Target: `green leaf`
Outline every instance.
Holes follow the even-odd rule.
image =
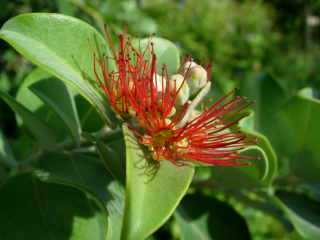
[[[191,166],[179,167],[175,166],[168,161],[161,161],[158,171],[152,176],[145,173],[145,169],[141,168],[145,161],[144,154],[133,135],[127,127],[124,127],[124,131],[126,148],[126,179],[126,192],[125,205],[124,224],[122,234],[122,240],[128,240],[145,239],[161,226],[172,214],[190,185],[195,170]]]
[[[280,110],[283,104],[287,101],[288,97],[284,92],[277,82],[273,79],[264,74],[258,74],[260,75],[255,75],[251,78],[249,78],[245,81],[241,81],[240,89],[241,91],[241,95],[248,97],[252,101],[254,101],[254,110],[255,114],[254,119],[254,129],[264,134],[268,137],[270,137],[270,134],[274,132],[273,123],[275,119],[274,114]]]
[[[105,167],[112,176],[124,185],[125,183],[125,153],[125,148],[122,134],[123,133],[119,132],[114,140],[110,141],[106,144],[102,141],[98,141],[96,145],[98,151],[100,155],[100,158],[103,160]]]
[[[99,115],[94,107],[84,98],[80,95],[79,94],[75,95],[75,100],[77,108],[77,110],[81,124],[81,129],[82,127],[83,132],[95,132],[99,130],[103,127],[105,123],[104,122]]]
[[[37,114],[36,112],[43,108],[44,104],[41,99],[34,94],[30,89],[31,85],[40,81],[43,79],[46,79],[51,78],[51,75],[44,71],[39,68],[37,68],[31,72],[23,81],[21,85],[20,85],[16,95],[16,100],[32,112]],[[48,113],[46,112],[44,115],[45,118],[47,118]],[[41,114],[37,116],[41,117]]]
[[[186,195],[183,199],[176,212],[175,215],[180,231],[181,240],[190,240],[199,239],[203,240],[224,239],[242,239],[246,240],[251,238],[248,227],[243,217],[239,214],[229,205],[214,198],[197,193],[196,194]]]
[[[255,136],[258,142],[257,145],[256,149],[259,149],[261,153],[263,158],[262,159],[258,159],[258,161],[262,161],[264,162],[265,170],[261,180],[265,186],[270,186],[277,175],[278,173],[278,161],[277,156],[269,140],[263,135],[256,132],[255,133],[251,133],[251,135]]]
[[[19,114],[23,121],[26,126],[32,134],[38,141],[41,146],[46,149],[52,149],[52,147],[56,145],[56,137],[54,133],[44,122],[39,119],[31,112],[18,102],[10,96],[4,93],[0,92],[0,97],[18,114]]]
[[[281,184],[295,184],[303,182],[314,183],[319,183],[320,156],[319,149],[320,135],[314,133],[319,132],[318,120],[320,117],[320,101],[313,98],[308,90],[304,89],[296,95],[292,96],[286,94],[276,82],[270,78],[263,77],[263,78],[254,79],[245,82],[241,89],[243,94],[256,101],[256,118],[255,125],[256,129],[262,132],[271,142],[276,152],[279,159],[281,159],[281,167],[278,174],[281,175]]]
[[[106,238],[108,240],[115,240],[120,239],[124,204],[124,192],[123,188],[119,182],[115,181],[114,177],[107,172],[102,162],[97,157],[84,154],[72,153],[68,154],[56,153],[48,153],[40,158],[39,162],[37,175],[44,181],[57,183],[72,186],[80,189],[84,191],[89,192],[103,203],[108,212],[108,232]]]
[[[81,129],[80,123],[74,99],[72,94],[68,88],[64,84],[64,83],[54,78],[48,78],[35,83],[31,86],[31,90],[39,97],[58,114],[68,127],[75,140],[75,142],[79,144],[80,141]]]
[[[59,142],[64,140],[71,135],[69,130],[67,126],[60,116],[54,111],[52,107],[47,105],[35,94],[31,90],[32,85],[37,84],[42,81],[60,81],[48,73],[39,68],[36,68],[24,79],[17,92],[16,99],[18,102],[29,110],[38,118],[45,122],[48,127],[54,130],[55,134],[57,137]],[[17,116],[18,125],[22,125],[21,117]]]
[[[298,92],[298,96],[299,95],[303,97],[308,98],[312,100],[313,98],[313,92],[312,88],[308,87],[302,89]]]
[[[284,173],[287,177],[288,181],[300,182],[319,183],[320,179],[319,173],[320,167],[320,154],[319,149],[320,135],[315,133],[320,132],[319,118],[320,120],[320,101],[299,94],[288,101],[276,115],[277,121],[273,123],[275,131],[279,133],[280,129],[282,134],[273,133],[271,139],[275,144],[279,153],[279,156],[288,168],[286,173]]]
[[[29,240],[57,239],[62,240],[104,240],[106,233],[106,217],[102,211],[89,196],[80,191],[70,187],[54,184],[43,183],[33,176],[29,174],[24,174],[10,179],[0,190],[0,209],[1,213],[0,218],[0,234],[2,240],[18,240],[22,239]]]
[[[47,122],[50,127],[54,128],[56,132],[64,138],[69,134],[68,128],[66,126],[59,116],[54,112],[53,113],[52,107],[47,106],[35,93],[31,91],[31,88],[38,84],[41,85],[40,81],[59,81],[59,80],[39,68],[37,68],[28,75],[24,80],[18,89],[16,97],[17,101],[23,105],[41,119]],[[76,128],[78,119],[76,118],[80,119],[80,124],[83,131],[89,132],[93,132],[97,131],[103,127],[104,123],[94,107],[84,98],[76,92],[70,92],[71,89],[67,85],[66,87],[68,92],[64,91],[67,95],[62,99],[69,99],[69,92],[72,97],[69,101],[74,101],[77,109],[75,114],[73,112],[74,110],[70,108],[74,104],[71,102],[68,104],[71,112],[68,112],[67,108],[63,106],[62,108],[70,115],[70,128],[71,126],[71,119],[75,119],[76,123],[72,128]],[[60,97],[55,103],[61,103]],[[51,96],[54,97],[56,100],[56,96]]]
[[[106,44],[102,36],[92,27],[86,23],[78,19],[71,17],[58,14],[44,13],[27,13],[15,17],[7,21],[0,30],[0,37],[10,44],[26,58],[58,78],[75,87],[82,95],[88,99],[91,104],[97,108],[99,113],[108,121],[108,111],[106,108],[104,99],[94,88],[88,81],[94,79],[93,66],[93,55],[96,48],[103,52],[108,52]]]
[[[10,147],[4,136],[0,130],[0,162],[3,162],[7,165],[12,167],[16,166],[17,163],[14,157]]]
[[[277,156],[270,142],[267,137],[260,133],[255,130],[255,116],[254,112],[251,112],[248,116],[240,121],[239,125],[243,131],[255,138],[257,139],[257,145],[252,148],[257,150],[261,152],[262,158],[258,160],[264,162],[264,173],[261,179],[262,182],[267,185],[270,185],[274,179],[277,175],[278,171],[278,161]]]
[[[259,133],[254,130],[254,116],[253,111],[249,116],[240,121],[239,125],[243,131],[257,139],[257,145],[251,146],[245,149],[241,154],[252,156],[257,160],[253,160],[251,165],[247,166],[231,167],[213,167],[211,171],[212,173],[211,181],[214,183],[217,188],[230,188],[234,189],[245,188],[254,188],[267,187],[271,185],[273,180],[277,175],[277,157],[270,143],[266,137]]]
[[[314,240],[320,238],[320,203],[312,199],[305,195],[289,192],[284,191],[280,191],[276,193],[278,200],[278,202],[283,209],[289,218],[300,235],[306,239]]]
[[[165,64],[167,68],[169,74],[171,74],[175,73],[178,69],[180,65],[180,53],[178,48],[171,42],[165,39],[156,37],[151,37],[153,38],[137,39],[133,42],[135,46],[140,49],[143,50],[147,47],[148,47],[151,42],[154,44],[154,50],[157,57],[157,63],[158,73],[161,73],[162,66]]]

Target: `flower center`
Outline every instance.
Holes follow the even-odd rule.
[[[185,152],[189,145],[187,139],[183,139],[178,141],[177,140],[172,138],[174,131],[171,129],[164,129],[160,131],[152,135],[153,136],[147,135],[143,136],[143,137],[140,142],[148,147],[152,155],[153,159],[157,161],[170,159],[172,160],[176,160],[179,158],[179,154]]]
[[[172,136],[173,132],[173,130],[169,129],[164,129],[166,130],[162,130],[157,133],[153,136],[153,142],[155,146],[166,146],[168,143],[168,139],[169,141],[170,136]]]

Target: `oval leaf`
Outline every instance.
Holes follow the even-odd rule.
[[[75,142],[79,144],[80,141],[81,129],[80,123],[75,103],[73,96],[68,88],[64,84],[64,83],[54,78],[47,78],[35,83],[31,86],[31,90],[58,114],[68,127],[75,140]]]
[[[126,150],[126,192],[125,205],[124,224],[122,234],[122,240],[128,240],[145,239],[161,226],[172,214],[189,187],[194,173],[194,168],[189,166],[187,167],[177,167],[168,161],[161,161],[160,167],[153,177],[144,173],[146,169],[142,169],[139,165],[143,165],[145,160],[141,149],[135,138],[128,128],[124,127]]]
[[[86,23],[78,19],[71,17],[58,14],[44,13],[29,13],[20,15],[9,20],[2,27],[0,33],[0,37],[9,43],[19,52],[30,61],[39,66],[58,78],[72,85],[95,106],[105,119],[108,120],[108,111],[105,107],[105,101],[89,82],[94,79],[93,66],[93,55],[97,47],[101,51],[108,52],[104,39],[95,29]]]
[[[212,168],[212,179],[214,183],[217,183],[215,187],[224,188],[248,188],[267,187],[271,185],[273,180],[277,174],[277,157],[269,141],[266,137],[259,133],[254,130],[254,116],[253,111],[249,116],[240,121],[240,126],[242,130],[253,137],[257,138],[257,145],[249,147],[242,153],[246,155],[251,155],[258,160],[252,162],[253,164],[248,166],[232,167],[216,167]]]
[[[151,43],[153,44],[155,53],[157,57],[157,63],[158,73],[161,73],[162,65],[166,65],[169,74],[173,74],[177,71],[180,64],[180,56],[179,49],[171,42],[165,39],[157,37],[150,37],[152,38],[138,39],[134,40],[134,44],[137,48],[142,50],[143,51],[146,47],[150,47],[149,44]]]
[[[57,139],[54,133],[44,122],[39,119],[31,112],[23,106],[10,96],[4,93],[0,92],[0,97],[22,118],[25,125],[29,130],[32,134],[38,141],[41,146],[46,149],[51,149],[57,144],[56,139]]]
[[[106,230],[106,220],[102,211],[87,195],[80,191],[70,187],[54,184],[43,183],[33,176],[29,174],[25,174],[10,179],[1,189],[0,208],[1,213],[0,218],[0,234],[2,240],[25,239],[41,240],[46,239],[73,240],[105,240]]]
[[[0,161],[4,162],[7,165],[13,167],[17,165],[17,162],[13,155],[13,152],[12,152],[10,147],[4,136],[0,130]]]
[[[36,70],[31,71],[31,73],[27,75],[27,76],[20,85],[16,95],[16,100],[21,104],[41,118],[41,114],[38,115],[36,112],[40,110],[40,108],[43,108],[44,104],[39,97],[38,97],[31,91],[30,90],[30,86],[35,83],[42,80],[42,79],[46,79],[52,77],[48,73],[44,71],[39,68],[34,69]],[[43,117],[48,119],[49,115],[48,113],[45,113]]]
[[[70,154],[54,153],[48,153],[40,158],[38,166],[39,170],[37,174],[43,181],[52,182],[75,187],[87,192],[89,192],[101,202],[108,211],[108,231],[106,236],[106,240],[115,240],[120,239],[124,204],[124,193],[123,186],[116,181],[115,180],[112,175],[108,174],[102,163],[98,158],[84,154],[80,154],[74,153]]]
[[[274,126],[276,127],[275,131],[280,130],[286,134],[273,134],[273,138],[271,138],[276,144],[279,155],[282,159],[287,160],[288,171],[287,174],[290,178],[300,182],[319,183],[320,179],[319,170],[320,172],[320,153],[319,149],[320,137],[319,133],[320,129],[319,121],[320,117],[320,102],[319,100],[304,96],[300,94],[294,97],[276,114],[277,118],[277,122],[274,122]]]
[[[282,191],[278,191],[276,194],[278,201],[277,201],[286,213],[298,232],[306,239],[312,240],[316,239],[320,239],[320,203],[304,195],[295,193]]]
[[[265,185],[271,185],[271,184],[273,180],[277,175],[278,171],[278,161],[277,156],[268,138],[263,135],[255,130],[255,116],[256,116],[253,111],[247,116],[247,117],[241,120],[239,124],[242,130],[248,134],[256,138],[257,140],[257,147],[253,147],[256,149],[261,152],[262,157],[263,158],[258,161],[263,161],[264,171],[261,178],[261,182]]]
[[[65,140],[66,138],[70,138],[70,132],[67,126],[60,116],[56,113],[52,107],[44,103],[42,99],[41,99],[35,94],[31,90],[32,85],[37,84],[42,81],[50,80],[55,81],[59,81],[59,80],[43,70],[38,68],[34,70],[24,79],[17,92],[16,99],[18,102],[29,110],[38,118],[45,122],[48,127],[54,130],[55,134],[57,137],[59,142]],[[18,125],[22,125],[22,120],[18,115],[17,118]]]
[[[181,240],[192,240],[199,239],[203,240],[226,239],[242,239],[244,240],[251,239],[249,230],[245,220],[241,215],[234,210],[231,206],[212,197],[206,196],[198,193],[198,194],[187,195],[182,201],[175,214],[175,215],[180,231]]]

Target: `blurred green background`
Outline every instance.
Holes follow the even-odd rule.
[[[153,34],[168,39],[176,44],[184,55],[191,55],[198,63],[212,63],[212,76],[214,84],[213,94],[219,95],[239,86],[241,94],[255,100],[256,129],[268,137],[278,154],[280,171],[277,181],[280,186],[290,186],[297,189],[296,181],[302,187],[299,177],[307,181],[307,189],[318,189],[320,182],[309,180],[299,169],[295,172],[299,180],[282,176],[287,176],[287,156],[298,155],[302,152],[295,153],[292,134],[296,137],[299,132],[285,132],[279,136],[279,131],[286,131],[279,124],[271,131],[273,114],[302,89],[307,88],[309,97],[320,98],[320,32],[320,0],[179,0],[43,0],[0,0],[0,26],[10,18],[24,12],[56,12],[77,17],[86,21],[101,31],[105,22],[113,32],[120,32],[126,27],[132,36],[145,37]],[[228,199],[242,216],[246,218],[253,239],[300,239],[289,222],[275,211],[256,211],[241,204],[241,199],[245,202],[251,200],[240,196],[238,200]],[[34,67],[4,42],[0,41],[0,90],[15,96],[19,85]],[[12,139],[18,135],[14,112],[0,99],[0,127],[7,138]],[[168,232],[174,232],[174,226],[168,223],[157,233],[160,239],[169,239]],[[320,148],[319,136],[313,141],[314,145],[310,151]],[[224,192],[220,197],[223,201],[229,195]],[[316,167],[315,172],[320,172]],[[304,120],[302,116],[301,126]]]

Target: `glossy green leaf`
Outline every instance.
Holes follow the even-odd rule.
[[[173,74],[174,73],[178,70],[180,63],[180,53],[178,48],[171,42],[165,39],[156,37],[151,37],[153,38],[148,38],[136,40],[135,39],[134,44],[135,46],[143,51],[146,47],[150,47],[150,43],[153,43],[155,53],[157,57],[158,62],[157,63],[158,73],[161,73],[162,67],[165,64],[167,68],[169,74]]]
[[[273,180],[274,180],[278,173],[278,161],[277,156],[268,138],[263,135],[258,133],[259,132],[253,132],[250,134],[257,138],[257,150],[259,147],[261,154],[262,152],[262,158],[257,160],[259,161],[263,161],[264,162],[265,170],[261,180],[263,184],[268,186],[271,185]]]
[[[273,79],[264,74],[258,74],[260,75],[255,75],[251,78],[249,78],[245,81],[241,81],[240,90],[241,95],[248,97],[252,101],[254,101],[254,129],[260,132],[270,138],[270,134],[274,133],[274,129],[273,127],[275,119],[274,117],[275,113],[279,111],[288,98],[282,89],[277,82]]]
[[[26,77],[18,89],[16,97],[17,101],[33,112],[36,116],[45,121],[52,128],[54,128],[56,133],[63,138],[70,135],[67,126],[61,118],[61,114],[65,115],[66,121],[68,118],[69,126],[73,128],[76,136],[78,125],[81,125],[81,130],[88,132],[93,132],[97,131],[103,127],[104,123],[94,107],[85,99],[80,94],[73,92],[69,92],[72,90],[66,85],[67,90],[64,91],[66,95],[60,99],[60,97],[56,100],[52,100],[50,103],[56,105],[56,108],[60,105],[64,103],[63,99],[67,100],[69,107],[63,105],[61,109],[56,109],[56,111],[60,113],[60,117],[53,109],[53,108],[45,104],[36,94],[31,91],[31,88],[37,85],[46,85],[39,82],[43,81],[52,82],[61,81],[39,68],[37,68]],[[56,99],[59,94],[55,95],[53,91],[52,99]],[[76,112],[74,112],[73,107],[74,103],[71,102],[74,101],[76,106]],[[73,96],[68,102],[69,94]],[[77,117],[81,123],[78,123]],[[74,125],[70,124],[75,121]],[[61,112],[62,109],[65,111]]]
[[[7,165],[12,167],[16,166],[17,163],[13,155],[13,153],[9,145],[1,131],[0,132],[0,162],[4,162]]]
[[[307,195],[300,194],[290,192],[280,191],[276,193],[278,200],[278,202],[283,209],[293,224],[296,229],[304,239],[313,240],[320,238],[320,202],[314,201],[316,200],[310,199]]]
[[[73,188],[61,185],[44,183],[40,181],[35,177],[29,174],[24,174],[10,179],[0,190],[0,212],[0,234],[2,240],[42,240],[46,239],[73,240],[105,240],[106,230],[106,217],[103,212],[87,194]]]
[[[42,100],[33,93],[30,89],[31,85],[32,85],[44,79],[48,79],[52,76],[50,74],[44,71],[39,68],[37,68],[31,72],[23,81],[21,85],[20,85],[16,95],[16,100],[32,112],[36,114],[40,117],[48,118],[48,112],[46,111],[42,114],[37,114],[37,110],[38,111],[45,106]]]
[[[299,95],[303,97],[308,98],[312,100],[313,98],[313,92],[312,88],[308,87],[302,89],[298,92],[298,96]]]
[[[274,122],[274,131],[282,133],[280,134],[273,133],[271,136],[271,140],[275,143],[276,148],[282,160],[283,164],[287,165],[287,172],[283,173],[288,177],[288,181],[292,180],[296,182],[300,182],[319,183],[320,177],[319,173],[320,169],[320,154],[319,150],[320,136],[318,133],[320,129],[319,121],[320,117],[320,101],[303,95],[298,95],[289,100],[276,115],[276,122]]]
[[[31,90],[39,97],[58,114],[68,127],[75,140],[78,144],[80,141],[81,130],[80,121],[78,116],[76,107],[74,97],[70,91],[64,83],[54,78],[48,78],[41,81],[35,83],[31,86]]]
[[[34,93],[30,90],[32,86],[38,84],[42,81],[61,81],[59,80],[43,70],[39,68],[34,69],[23,81],[18,90],[16,96],[16,100],[25,107],[29,110],[38,118],[45,122],[47,126],[54,130],[55,134],[59,140],[57,141],[62,141],[66,139],[66,137],[71,137],[72,135],[68,127],[60,116],[56,113],[52,107],[47,104]],[[22,125],[21,117],[17,116],[18,125]]]
[[[87,100],[77,93],[75,96],[75,100],[80,121],[83,132],[95,132],[100,130],[104,125],[105,124],[96,110]]]
[[[102,162],[96,157],[85,154],[75,153],[66,154],[58,153],[48,153],[40,158],[39,162],[37,175],[44,181],[68,185],[78,188],[84,191],[92,193],[98,200],[102,202],[108,213],[108,232],[105,239],[108,240],[115,240],[120,239],[121,228],[122,224],[122,217],[124,205],[124,192],[123,188],[105,168]]]
[[[107,47],[103,38],[95,29],[86,23],[78,19],[64,15],[47,13],[28,13],[20,15],[9,20],[4,24],[0,31],[0,37],[9,43],[19,52],[30,61],[39,66],[58,78],[69,83],[73,86],[97,108],[100,114],[107,120],[108,116],[104,98],[94,89],[89,80],[94,79],[93,68],[93,55],[96,48],[103,52],[108,52]]]
[[[191,240],[198,239],[205,240],[228,239],[241,239],[245,240],[250,239],[250,235],[248,227],[244,218],[239,214],[229,205],[212,197],[203,195],[199,193],[195,193],[184,197],[175,214],[175,215],[180,231],[181,240]]]
[[[31,157],[35,152],[41,150],[39,149],[39,145],[36,140],[35,142],[33,136],[28,134],[24,134],[19,137],[19,138],[12,140],[11,139],[10,146],[14,155],[18,162],[30,159],[30,155]]]
[[[239,125],[243,131],[252,136],[256,138],[257,142],[257,146],[252,147],[260,151],[262,155],[262,158],[257,160],[259,161],[263,161],[264,169],[264,173],[261,179],[261,181],[267,185],[270,185],[275,177],[277,176],[278,170],[278,161],[277,156],[270,142],[267,137],[255,130],[255,115],[253,111],[249,115],[240,121]]]
[[[273,79],[266,77],[261,78],[253,79],[244,83],[241,89],[246,96],[256,101],[256,115],[255,128],[261,132],[269,139],[277,154],[281,165],[279,172],[281,176],[282,183],[291,184],[296,184],[299,182],[319,183],[320,160],[319,150],[320,134],[313,134],[319,131],[319,127],[318,120],[320,116],[320,104],[319,100],[314,99],[306,89],[294,96],[287,95]]]
[[[254,130],[254,115],[252,112],[248,117],[244,118],[239,124],[242,130],[251,136],[257,139],[257,145],[251,146],[247,148],[242,153],[242,154],[251,156],[257,160],[252,160],[252,164],[247,166],[231,167],[220,167],[220,166],[212,168],[212,174],[211,181],[215,184],[217,188],[231,188],[235,189],[242,188],[249,188],[266,187],[270,186],[273,180],[277,174],[277,157],[270,143],[266,137],[259,133]]]
[[[46,149],[50,149],[54,146],[56,145],[56,136],[54,132],[47,126],[45,122],[42,121],[38,118],[31,112],[9,95],[0,92],[0,96],[18,115],[22,118],[25,125],[29,130],[32,134],[38,141],[41,146]]]
[[[96,146],[102,160],[103,160],[105,167],[112,176],[120,182],[124,184],[125,182],[125,153],[125,148],[122,134],[118,133],[115,137],[118,138],[108,142],[107,144],[102,141],[98,141]]]
[[[190,185],[195,170],[191,166],[179,167],[175,166],[168,161],[161,161],[159,170],[154,175],[146,174],[146,166],[142,167],[145,163],[144,153],[141,149],[132,133],[124,126],[126,150],[126,191],[125,206],[124,223],[122,235],[122,240],[131,240],[144,239],[150,235],[166,221],[172,214]]]

